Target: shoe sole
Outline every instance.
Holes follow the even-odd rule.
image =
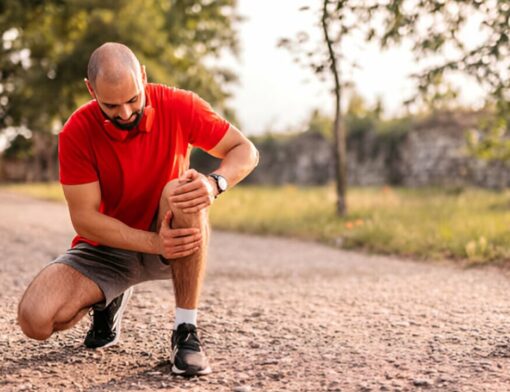
[[[114,340],[104,345],[96,348],[101,349],[102,349],[113,346],[113,345],[117,344],[120,339],[121,331],[121,325],[123,314],[129,300],[132,295],[133,291],[133,287],[130,287],[125,293],[120,306],[118,313],[117,326],[116,324],[115,330],[116,336]]]
[[[188,377],[197,376],[207,375],[211,373],[212,370],[209,366],[205,369],[197,371],[184,370],[178,369],[174,364],[171,369],[174,374]]]
[[[172,366],[171,370],[173,374],[190,377],[198,375],[198,376],[210,374],[212,371],[210,366],[204,369],[200,370],[195,370],[195,368],[191,368],[186,370],[184,370],[177,368],[175,364],[175,360],[176,350],[174,349],[171,356],[171,360]]]

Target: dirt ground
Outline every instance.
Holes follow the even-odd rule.
[[[284,239],[214,232],[210,252],[210,260],[199,315],[199,329],[214,371],[211,375],[202,378],[186,379],[170,375],[170,333],[173,305],[171,282],[150,282],[137,286],[125,315],[120,345],[100,351],[87,350],[81,344],[90,321],[86,316],[74,329],[56,334],[44,342],[31,341],[22,334],[16,323],[16,303],[29,282],[44,265],[68,247],[73,234],[65,204],[38,201],[18,195],[0,193],[0,300],[3,310],[0,314],[0,391],[38,390],[87,391],[161,390],[184,391],[411,391],[418,390],[451,391],[510,391],[509,277],[496,268],[461,269],[448,263],[428,264],[336,250],[317,244]]]

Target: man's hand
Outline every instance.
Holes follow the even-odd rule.
[[[166,259],[175,259],[191,255],[200,248],[202,237],[199,229],[195,228],[171,229],[170,224],[172,213],[170,210],[166,213],[161,225],[159,233],[160,241],[161,245],[159,253]]]
[[[194,213],[210,206],[215,198],[215,190],[212,183],[209,178],[193,169],[188,169],[178,178],[179,184],[169,197],[169,202],[179,208],[185,213]]]

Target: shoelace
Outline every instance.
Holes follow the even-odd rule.
[[[190,330],[192,331],[187,331],[187,332],[186,336],[180,337],[177,340],[177,345],[182,348],[187,349],[189,349],[195,351],[200,351],[200,342],[196,333],[196,331]]]

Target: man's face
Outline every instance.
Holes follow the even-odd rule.
[[[142,118],[145,105],[145,96],[143,79],[130,73],[120,80],[120,82],[110,83],[101,79],[96,80],[95,87],[91,93],[98,103],[104,115],[119,129],[128,130],[135,128]]]

